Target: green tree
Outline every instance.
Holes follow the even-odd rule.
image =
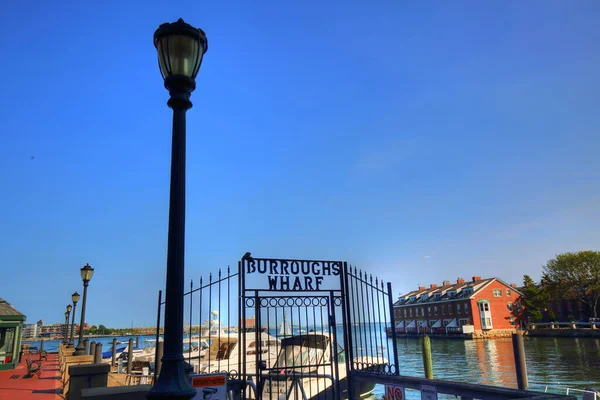
[[[582,302],[588,305],[592,311],[593,317],[597,318],[597,309],[600,296],[600,251],[594,251],[588,250],[575,253],[570,252],[559,254],[553,259],[549,260],[543,268],[544,272],[543,278],[556,293],[560,295],[574,295]]]
[[[536,284],[530,276],[524,274],[522,291],[523,295],[522,302],[523,309],[522,311],[526,319],[531,322],[540,322],[543,318],[543,310],[546,310],[549,306],[550,295],[544,288]]]

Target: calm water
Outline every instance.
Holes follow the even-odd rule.
[[[525,338],[526,359],[529,379],[531,389],[543,389],[547,385],[559,385],[574,388],[593,388],[600,389],[600,339],[574,338]],[[512,342],[509,338],[483,341],[441,340],[432,340],[433,369],[435,378],[516,388],[516,379],[512,347]],[[418,339],[403,339],[398,339],[398,350],[401,374],[411,376],[424,376],[421,354],[421,345]],[[59,341],[46,341],[44,346],[47,351],[57,351]],[[112,342],[112,338],[100,338],[95,340],[103,343],[104,351],[108,350]],[[145,347],[144,338],[154,339],[154,336],[140,336],[140,347]],[[378,398],[383,394],[383,387],[378,386],[375,393]],[[130,337],[118,337],[118,341],[127,341]],[[24,342],[39,346],[40,342]],[[392,345],[389,339],[385,345]],[[408,398],[414,397],[407,393]]]

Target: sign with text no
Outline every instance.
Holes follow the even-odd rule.
[[[385,385],[385,392],[383,398],[386,400],[404,400],[405,398],[405,388],[401,386],[395,385]]]
[[[193,387],[196,389],[197,393],[193,399],[212,400],[226,400],[227,396],[227,375],[222,373],[214,374],[192,375],[191,379]]]

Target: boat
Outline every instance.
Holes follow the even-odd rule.
[[[244,354],[240,354],[242,338],[237,335],[222,335],[213,339],[203,358],[190,361],[196,373],[227,372],[233,375],[243,375],[254,380],[257,387],[262,387],[262,398],[289,400],[293,397],[294,387],[299,389],[296,394],[297,399],[301,398],[300,392],[304,391],[307,398],[313,398],[326,396],[331,397],[332,385],[331,377],[335,375],[340,383],[339,388],[342,392],[347,391],[346,369],[344,351],[338,344],[338,357],[340,361],[337,366],[338,373],[334,374],[335,361],[331,353],[332,346],[330,334],[322,331],[289,336],[279,339],[264,332],[246,335],[246,346]],[[362,365],[364,369],[382,369],[388,362],[384,357],[361,356],[354,359],[355,365]],[[359,389],[361,398],[367,396],[373,392],[375,384],[363,384]],[[259,335],[260,345],[257,346],[256,335]],[[257,358],[257,348],[261,350]]]
[[[292,335],[292,327],[288,319],[287,318],[287,313],[285,312],[284,311],[281,324],[279,330],[279,337],[286,337]]]
[[[128,342],[123,342],[119,341],[115,343],[117,344],[116,353],[116,360],[122,359],[127,360],[129,353],[129,346]],[[113,348],[112,346],[106,351],[102,352],[102,362],[108,363],[112,362],[112,356]],[[143,350],[138,348],[134,346],[132,350],[133,356],[135,360],[136,355],[141,354]]]
[[[282,339],[280,352],[276,362],[266,378],[263,395],[268,395],[272,399],[284,400],[305,398],[331,398],[333,388],[331,376],[336,376],[333,372],[335,361],[331,352],[332,348],[331,337],[327,332],[310,332]],[[343,348],[338,344],[337,380],[340,384],[337,390],[341,391],[336,397],[343,398],[342,393],[347,392],[347,379],[346,366],[344,362],[345,353]],[[363,366],[364,370],[383,370],[389,361],[382,357],[361,356],[353,359],[354,364]],[[358,387],[358,394],[361,398],[370,395],[375,387],[375,383],[367,383]]]

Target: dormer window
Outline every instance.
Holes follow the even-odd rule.
[[[452,291],[447,292],[448,296],[449,297],[451,298],[455,296],[457,292],[454,290]]]
[[[422,300],[424,301],[428,299],[429,295],[427,294],[423,294],[421,297]]]
[[[416,296],[411,296],[409,300],[411,301],[411,302],[416,300]]]
[[[436,300],[441,298],[442,294],[441,296],[441,293],[435,293],[434,295],[434,299],[436,299]]]
[[[473,288],[466,288],[462,290],[464,291],[463,292],[465,296],[470,295],[473,293]]]

